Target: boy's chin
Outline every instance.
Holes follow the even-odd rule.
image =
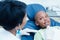
[[[46,29],[46,26],[42,27],[40,28],[42,29]]]
[[[39,26],[41,25],[37,26],[41,28],[39,29],[46,29],[48,27],[46,26]]]

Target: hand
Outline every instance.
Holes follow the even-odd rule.
[[[38,30],[34,30],[32,29],[27,28],[23,30],[21,30],[21,35],[30,35],[29,31],[30,32],[36,33],[37,31]]]

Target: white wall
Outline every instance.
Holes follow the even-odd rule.
[[[38,3],[44,6],[45,7],[49,7],[49,9],[53,9],[55,11],[60,11],[60,0],[18,0],[24,2],[27,4]],[[59,15],[60,17],[60,12],[56,12],[58,16]]]
[[[60,8],[60,0],[19,0],[25,2],[26,4],[37,3],[42,4],[42,5],[51,7],[52,6],[59,6]]]

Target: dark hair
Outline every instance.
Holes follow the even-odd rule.
[[[1,2],[0,0],[0,25],[3,26],[4,29],[7,30],[11,30],[15,28],[17,25],[18,27],[19,22],[21,24],[23,19],[25,15],[25,12],[26,4],[22,2],[18,1],[3,1]]]
[[[3,1],[19,1],[17,0],[0,0]]]

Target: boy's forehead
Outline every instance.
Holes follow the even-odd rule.
[[[36,15],[37,16],[42,16],[45,15],[43,16],[47,15],[47,13],[43,11],[39,11]]]

